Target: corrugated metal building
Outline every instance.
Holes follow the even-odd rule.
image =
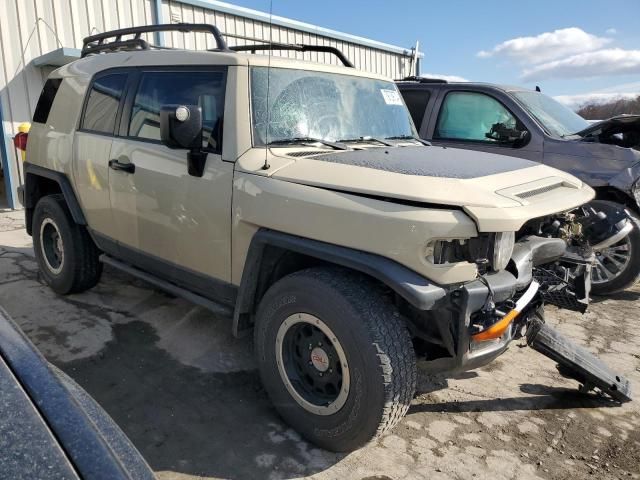
[[[212,0],[0,0],[0,123],[1,127],[0,152],[4,177],[4,188],[0,187],[0,206],[20,208],[15,191],[23,181],[20,157],[14,147],[12,140],[20,123],[30,121],[45,80],[50,71],[79,57],[82,40],[86,35],[137,25],[186,22],[215,24],[225,34],[229,45],[252,43],[241,37],[269,40],[269,14]],[[398,47],[273,15],[271,19],[271,41],[281,43],[299,43],[334,46],[340,49],[358,68],[396,78],[418,73],[420,54],[409,48]],[[214,48],[211,37],[204,34],[185,34],[177,32],[157,34],[155,38],[146,38],[152,43],[171,47],[195,49]],[[314,52],[284,52],[280,54],[320,62],[337,64],[338,60],[332,55]]]

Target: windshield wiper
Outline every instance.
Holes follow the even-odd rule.
[[[376,142],[385,146],[394,146],[385,140],[375,137],[367,136],[360,137],[351,139],[343,139],[339,140],[340,142],[351,143],[367,143]]]
[[[347,146],[337,142],[333,142],[318,138],[308,137],[294,137],[294,138],[275,140],[271,141],[266,145],[283,145],[290,144],[313,143],[319,143],[323,145],[328,146],[337,150],[348,150]]]
[[[423,144],[423,145],[428,146],[432,146],[432,144],[428,141],[421,139],[421,138],[408,135],[404,135],[406,136],[397,136],[385,137],[385,140],[413,140]]]

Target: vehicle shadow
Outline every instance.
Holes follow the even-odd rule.
[[[237,479],[265,478],[274,470],[278,470],[281,478],[309,475],[327,469],[345,456],[319,450],[303,440],[279,419],[262,388],[257,371],[244,371],[228,373],[207,373],[197,368],[182,364],[156,345],[158,338],[153,327],[142,321],[135,320],[129,323],[113,325],[113,338],[97,356],[57,365],[91,394],[112,417],[139,450],[154,471]]]
[[[536,411],[547,410],[565,410],[581,408],[589,408],[618,407],[619,403],[608,398],[594,394],[584,394],[575,389],[559,387],[554,387],[538,384],[520,384],[520,390],[530,396],[523,397],[500,398],[490,399],[477,399],[465,401],[434,403],[423,403],[411,406],[407,414],[420,413],[435,413],[439,412],[454,413],[519,411],[524,410]]]
[[[610,300],[627,301],[632,302],[636,301],[640,299],[640,291],[628,290],[624,290],[616,293],[604,296],[592,296],[591,302],[595,304],[600,303],[604,301]]]

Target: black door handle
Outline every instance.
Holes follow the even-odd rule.
[[[135,171],[135,164],[129,162],[125,163],[123,163],[116,159],[113,159],[109,161],[109,167],[114,170],[121,171],[133,174]]]

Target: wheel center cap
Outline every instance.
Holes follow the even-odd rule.
[[[316,369],[321,372],[325,372],[329,367],[329,359],[327,354],[321,347],[315,347],[311,352],[310,358],[313,365]]]

